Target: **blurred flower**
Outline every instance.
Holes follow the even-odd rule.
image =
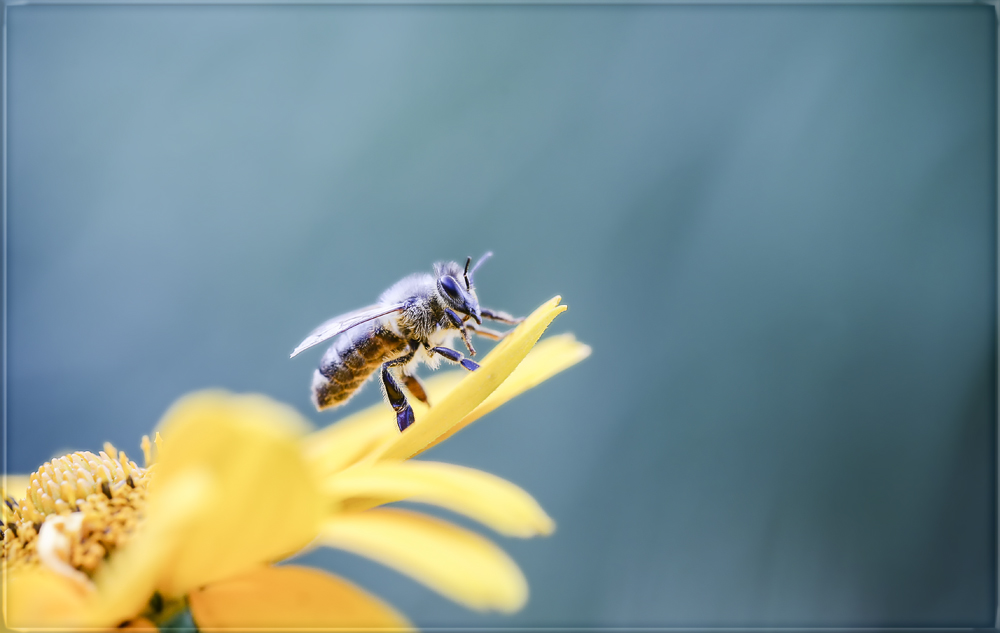
[[[546,327],[563,309],[556,298],[540,307],[488,355],[474,374],[441,374],[426,386],[434,407],[417,409],[417,423],[400,435],[390,409],[380,404],[312,434],[295,410],[262,396],[201,392],[182,398],[163,418],[155,447],[144,437],[145,467],[140,467],[108,443],[98,456],[84,451],[46,462],[27,482],[8,477],[4,487],[4,567],[8,590],[5,615],[10,626],[83,627],[151,627],[188,607],[199,627],[409,628],[407,620],[382,601],[345,580],[323,571],[295,565],[271,565],[316,544],[341,548],[384,563],[471,609],[515,611],[527,600],[527,584],[515,563],[489,540],[456,525],[412,511],[376,507],[401,499],[437,505],[478,520],[505,535],[524,537],[550,533],[555,525],[529,494],[508,481],[479,471],[447,464],[406,460],[438,443],[511,398],[588,356],[590,348],[563,334],[534,345]],[[27,490],[16,502],[5,491]]]

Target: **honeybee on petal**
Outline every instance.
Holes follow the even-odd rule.
[[[347,402],[374,373],[379,371],[384,394],[395,412],[400,433],[415,422],[414,414],[401,385],[416,399],[429,404],[426,392],[414,372],[421,362],[435,369],[442,358],[474,372],[480,365],[452,347],[455,337],[460,336],[471,356],[477,355],[469,335],[474,334],[499,341],[509,332],[499,332],[482,326],[483,318],[511,325],[524,321],[505,312],[480,306],[473,281],[474,273],[493,253],[485,253],[470,270],[471,257],[467,258],[464,268],[455,262],[434,263],[434,274],[416,273],[402,279],[383,292],[376,304],[332,318],[318,327],[291,353],[291,357],[326,340],[337,337],[324,354],[312,381],[312,399],[318,410],[339,406]]]

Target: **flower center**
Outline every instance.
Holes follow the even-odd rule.
[[[4,499],[3,518],[3,558],[8,567],[39,563],[65,575],[89,578],[108,555],[125,542],[143,518],[149,484],[154,467],[141,468],[109,443],[104,443],[105,450],[96,455],[90,452],[77,452],[48,461],[31,475],[28,488],[22,500]],[[144,438],[143,448],[150,463],[148,439]]]

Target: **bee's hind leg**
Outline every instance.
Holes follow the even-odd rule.
[[[403,381],[407,390],[418,400],[430,407],[430,404],[426,392],[423,385],[416,376],[404,374],[403,377]]]
[[[481,308],[480,313],[482,317],[488,319],[510,325],[515,325],[520,323],[526,319],[523,317],[515,317],[503,311],[485,308]]]
[[[456,350],[445,347],[435,347],[430,349],[431,352],[440,354],[451,361],[459,364],[469,371],[474,371],[479,368],[479,364],[470,359],[464,358],[462,354]]]

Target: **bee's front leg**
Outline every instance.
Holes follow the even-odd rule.
[[[459,330],[464,343],[467,347],[471,356],[476,356],[476,351],[472,345],[468,332],[467,327],[463,320],[451,309],[445,309],[445,313],[454,326]]]
[[[467,324],[467,329],[475,334],[497,341],[503,340],[512,330],[509,330],[505,332],[500,332],[483,326],[479,326],[473,323]]]
[[[495,321],[510,325],[515,325],[524,321],[525,317],[515,317],[503,311],[485,308],[481,308],[480,313],[482,317]]]

